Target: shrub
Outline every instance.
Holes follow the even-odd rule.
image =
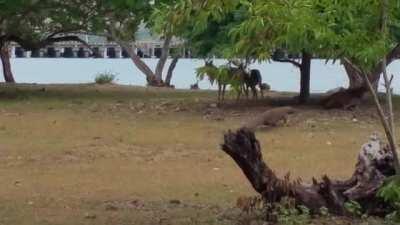
[[[95,79],[95,83],[98,84],[109,84],[113,83],[114,79],[115,81],[116,75],[110,72],[102,72],[104,73],[100,73],[96,75]]]
[[[278,224],[283,225],[305,225],[311,223],[311,218],[310,211],[307,207],[303,206],[296,206],[294,199],[288,198],[282,198],[281,202],[270,205],[266,207],[267,213],[267,217],[269,217],[273,220]]]
[[[348,201],[350,202],[346,202],[344,206],[347,211],[348,212],[352,215],[357,217],[361,217],[363,214],[361,205],[356,201]]]
[[[389,204],[393,207],[393,211],[391,214],[387,215],[386,219],[387,219],[389,224],[396,224],[400,223],[400,176],[394,176],[390,178],[389,178],[380,189],[378,192],[378,196],[382,198],[385,202]]]

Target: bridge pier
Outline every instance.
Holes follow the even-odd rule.
[[[130,57],[127,51],[126,50],[122,50],[122,51],[121,55],[122,53],[122,58],[129,58]]]
[[[11,48],[11,52],[10,56],[11,58],[15,58],[16,56],[15,52],[16,50],[15,46],[12,46]]]
[[[31,58],[39,58],[40,56],[40,49],[35,49],[33,50],[32,50],[31,54]]]
[[[95,47],[94,49],[93,47],[93,57],[96,58],[102,58],[105,57],[101,54],[103,53],[101,49],[99,47]]]
[[[96,42],[92,44],[93,49],[90,49],[78,43],[72,42],[62,42],[36,50],[30,51],[26,51],[16,43],[12,43],[10,47],[10,57],[15,58],[22,58],[26,57],[39,58],[45,57],[52,58],[64,57],[62,58],[86,58],[90,57],[99,58],[129,58],[129,53],[119,46],[112,42]],[[162,44],[157,42],[149,41],[147,42],[136,42],[131,45],[135,53],[142,58],[160,58],[162,51]],[[191,54],[190,50],[186,48],[171,48],[170,54],[176,53],[180,54],[184,58],[190,58]]]
[[[63,48],[55,48],[55,58],[58,58],[62,57]]]
[[[102,56],[104,57],[102,58],[108,58],[107,52],[107,48],[101,48],[103,52]]]
[[[78,58],[78,56],[79,48],[73,48],[73,58]]]
[[[17,58],[22,58],[26,57],[26,53],[24,49],[20,47],[17,47],[15,50],[15,54]]]
[[[122,53],[122,49],[120,48],[115,48],[116,56],[116,58],[122,58],[123,57]]]
[[[108,58],[116,58],[116,53],[114,48],[113,47],[109,47],[105,49],[108,49],[106,50],[106,54]]]
[[[78,49],[77,53],[77,57],[80,58],[88,58],[90,55],[89,50],[86,49],[82,47]]]

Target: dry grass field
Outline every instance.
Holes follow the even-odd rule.
[[[237,128],[245,121],[258,113],[272,107],[269,99],[257,102],[235,104],[231,102],[221,109],[214,108],[215,93],[204,91],[197,92],[147,89],[134,87],[83,85],[18,85],[20,86],[0,86],[0,225],[69,225],[92,224],[100,225],[161,224],[236,224],[241,213],[235,206],[236,199],[240,196],[256,194],[240,171],[229,157],[219,149],[224,131]],[[351,176],[360,146],[366,141],[371,133],[381,129],[373,107],[366,105],[353,112],[346,112],[338,110],[326,111],[314,106],[297,107],[298,113],[290,117],[287,125],[271,129],[262,129],[256,134],[263,148],[265,160],[280,176],[290,171],[292,177],[301,177],[306,181],[325,174],[338,178],[345,178]],[[281,94],[272,92],[270,98]]]

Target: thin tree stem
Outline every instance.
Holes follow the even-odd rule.
[[[366,82],[369,90],[373,97],[379,116],[379,117],[384,128],[385,133],[389,143],[390,148],[394,157],[394,165],[396,173],[396,174],[400,174],[400,164],[398,159],[397,146],[396,148],[394,133],[392,133],[392,129],[390,123],[386,117],[383,109],[379,100],[378,96],[369,79],[367,73],[363,72],[364,81]]]
[[[396,174],[400,174],[400,165],[396,144],[394,134],[392,131],[391,126],[389,120],[386,116],[382,107],[382,105],[379,100],[377,93],[374,88],[368,76],[368,75],[369,74],[362,70],[357,66],[353,64],[347,58],[343,59],[348,63],[352,65],[354,69],[356,69],[359,73],[363,75],[364,82],[366,83],[369,91],[373,98],[378,114],[385,132],[389,145],[390,149],[392,152],[394,159],[393,161]],[[390,87],[390,83],[391,83],[388,79],[389,89]],[[391,90],[388,92],[391,94]],[[387,86],[384,87],[387,89]],[[391,95],[390,96],[390,101],[391,99]]]
[[[388,78],[387,71],[387,61],[386,56],[383,56],[382,63],[382,68],[385,85],[386,92],[387,110],[387,114],[386,121],[390,130],[391,135],[390,135],[392,140],[390,144],[394,158],[396,173],[396,174],[400,174],[400,164],[398,156],[395,132],[394,117],[392,99],[391,79]],[[384,42],[385,41],[386,41],[387,36],[388,10],[388,0],[382,0],[382,20],[381,29]]]

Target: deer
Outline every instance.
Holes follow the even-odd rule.
[[[234,88],[237,93],[237,101],[239,101],[243,93],[245,94],[248,99],[249,95],[249,87],[253,92],[253,98],[257,98],[257,91],[256,86],[260,86],[260,90],[264,90],[265,84],[262,84],[262,80],[261,75],[259,71],[253,71],[253,75],[247,71],[246,66],[247,64],[233,60],[226,65],[220,67],[216,67],[211,59],[205,62],[205,66],[201,67],[197,69],[198,78],[202,79],[207,76],[211,84],[217,83],[218,87],[218,102],[219,104],[223,102],[225,98],[226,88],[229,85]],[[263,97],[263,91],[262,94]]]
[[[251,71],[250,69],[250,74],[245,77],[245,83],[246,87],[245,92],[246,90],[246,94],[247,98],[249,94],[249,89],[251,89],[253,95],[253,99],[258,99],[258,95],[257,88],[258,85],[261,95],[261,97],[264,98],[264,91],[269,89],[267,84],[263,83],[262,81],[262,77],[261,72],[257,69],[252,69]]]

